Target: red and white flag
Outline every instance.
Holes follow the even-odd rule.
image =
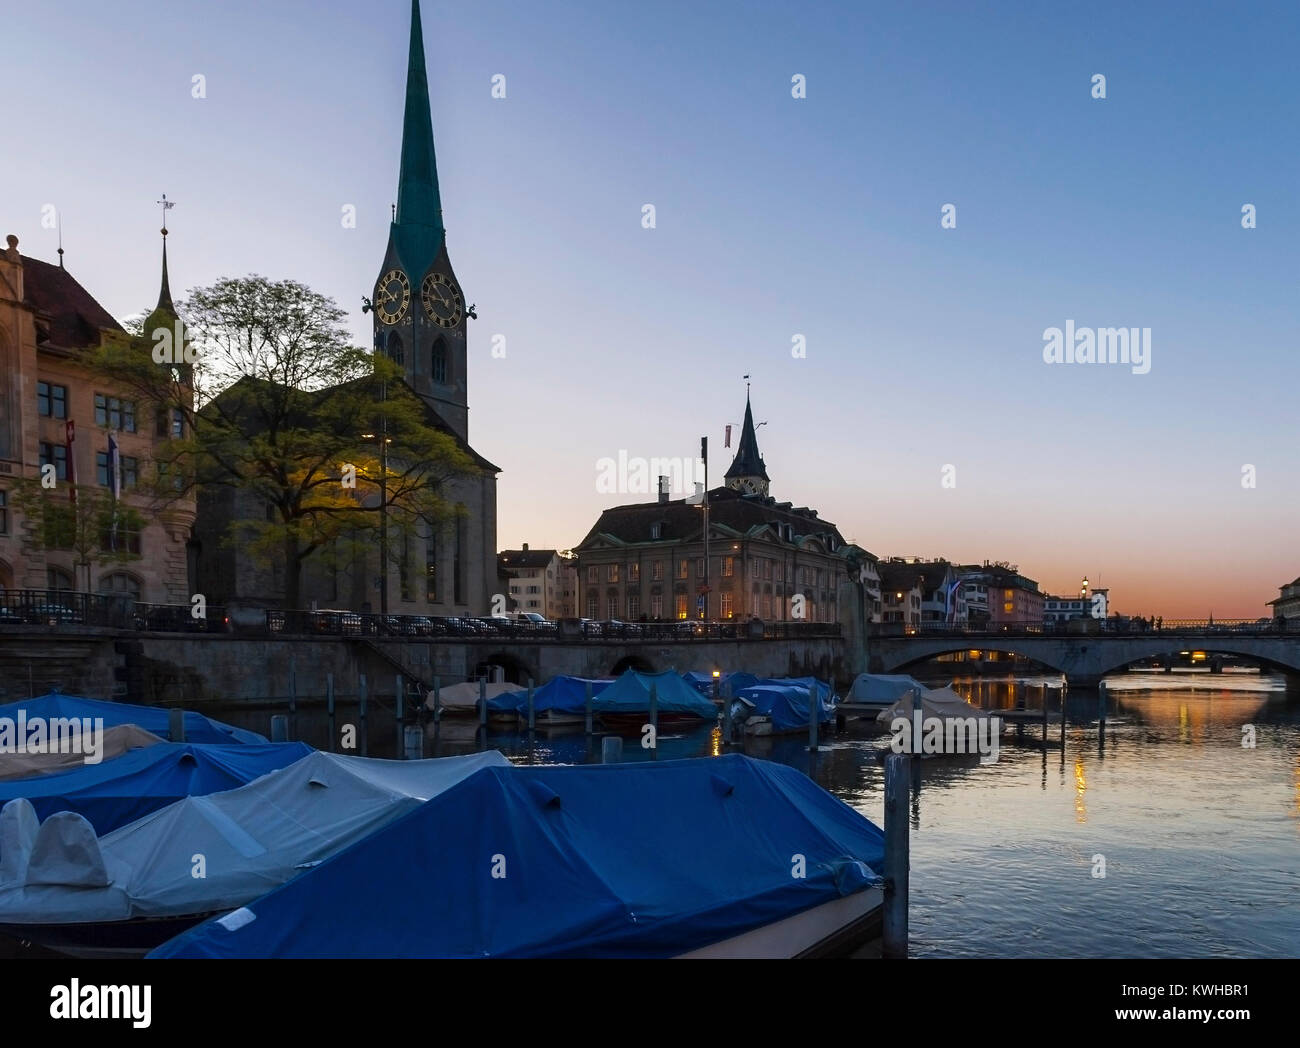
[[[725,426],[725,431],[724,448],[730,448],[730,442],[732,426],[730,423]]]

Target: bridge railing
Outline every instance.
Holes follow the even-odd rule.
[[[977,625],[941,622],[899,623],[879,623],[870,625],[871,635],[879,637],[905,637],[943,635],[958,635],[971,638],[1016,636],[1037,637],[1061,637],[1099,635],[1110,636],[1146,636],[1157,633],[1259,635],[1300,634],[1300,618],[1286,620],[1237,619],[1071,620],[1048,623],[990,623]]]

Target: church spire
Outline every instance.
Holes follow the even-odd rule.
[[[175,315],[175,310],[172,300],[169,284],[166,243],[167,230],[163,228],[162,268],[160,294],[155,312],[164,310]]]
[[[770,481],[766,471],[764,462],[759,452],[748,391],[742,432],[735,457],[725,476],[728,487],[752,494],[766,494]]]
[[[445,235],[437,174],[419,0],[412,0],[411,30],[398,197],[393,229],[401,262],[410,270],[420,273],[432,262],[442,244]]]

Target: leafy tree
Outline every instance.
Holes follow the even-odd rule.
[[[235,494],[239,505],[267,507],[270,512],[245,512],[223,536],[264,566],[275,561],[285,566],[285,604],[299,607],[303,568],[312,557],[347,559],[376,547],[382,507],[389,527],[441,527],[461,512],[445,495],[449,481],[476,473],[479,467],[401,378],[401,369],[385,357],[352,346],[343,327],[344,312],[331,300],[290,279],[276,282],[252,274],[194,290],[178,310],[187,320],[178,343],[170,314],[157,310],[144,322],[142,334],[108,340],[91,364],[108,379],[133,391],[181,423],[179,434],[161,443],[154,454],[161,474],[155,493],[161,500],[192,497],[196,489]]]
[[[84,576],[87,591],[92,590],[91,569],[93,565],[118,564],[140,559],[138,544],[130,542],[131,536],[138,536],[144,524],[143,516],[133,507],[114,501],[110,493],[98,486],[61,484],[53,488],[44,487],[39,478],[23,478],[12,488],[14,505],[25,520],[24,546],[29,550],[72,551],[79,576]]]

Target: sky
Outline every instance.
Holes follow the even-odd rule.
[[[724,426],[742,421],[747,373],[773,496],[815,509],[871,553],[1012,562],[1050,593],[1076,592],[1081,576],[1110,590],[1113,610],[1173,617],[1255,617],[1300,570],[1298,178],[1300,151],[1300,7],[1294,4],[918,4],[659,1],[652,5],[504,0],[489,4],[422,3],[447,249],[470,304],[470,443],[499,467],[498,547],[573,547],[607,506],[654,497],[599,490],[601,458],[691,459],[709,435],[712,484],[725,472]],[[397,184],[410,11],[409,0],[69,1],[50,7],[0,0],[11,99],[8,149],[0,170],[0,219],[25,253],[54,262],[60,225],[68,269],[118,318],[149,308],[157,296],[161,194],[167,193],[171,284],[175,292],[252,272],[302,281],[348,308],[357,345],[372,343],[361,302],[379,276]],[[1046,362],[1045,330],[1150,328],[1150,365]]]

